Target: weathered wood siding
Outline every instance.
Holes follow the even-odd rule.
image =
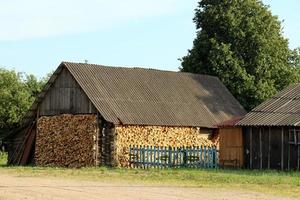
[[[244,163],[243,152],[243,143],[242,128],[232,127],[225,127],[219,129],[219,138],[220,136],[219,143],[219,157],[220,163],[222,167],[242,167]]]
[[[60,73],[52,86],[47,93],[42,101],[39,106],[39,115],[44,116],[42,115],[50,116],[48,115],[71,114],[95,114],[96,110],[95,108],[87,96],[72,76],[69,71],[64,68]]]
[[[244,129],[243,137],[244,139],[244,145],[245,167],[249,169],[277,169],[281,170],[298,169],[299,171],[300,157],[300,146],[296,144],[289,144],[289,131],[290,127],[248,127]]]

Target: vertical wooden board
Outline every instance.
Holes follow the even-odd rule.
[[[46,112],[47,111],[51,109],[50,106],[50,101],[51,103],[48,92],[46,95],[46,98],[44,98],[44,104],[43,108]],[[40,111],[41,113],[41,108]]]
[[[59,101],[59,104],[57,106],[59,107],[57,107],[60,113],[61,114],[65,113],[63,112],[64,108],[65,100],[66,102],[66,97],[64,92],[64,88],[59,88],[57,89],[59,94],[58,97],[59,95],[59,99],[54,100],[57,101]]]
[[[274,127],[274,129],[272,126],[271,131],[271,142],[270,163],[270,168],[275,169],[281,169],[281,134],[281,128]]]
[[[289,129],[290,128],[286,127],[284,129],[284,169],[288,169],[288,160],[289,144],[289,140],[288,135],[289,137],[288,133]]]
[[[270,169],[271,157],[271,136],[272,138],[271,131],[271,127],[268,127],[268,169]]]
[[[244,152],[243,150],[244,156],[244,167],[247,169],[251,168],[250,167],[250,128],[248,127],[243,129],[243,138],[244,144],[243,142],[244,148]]]
[[[219,137],[220,141],[219,146],[220,149],[219,158],[221,161],[225,159],[225,156],[227,152],[226,151],[226,144],[225,146],[226,140],[225,135],[223,130],[221,128],[219,131]]]
[[[82,90],[77,90],[76,94],[77,96],[76,102],[77,106],[76,104],[77,109],[76,112],[79,113],[83,113],[84,109],[85,111],[84,106],[86,105],[83,105],[82,96],[83,93]]]
[[[78,99],[77,98],[78,94],[76,93],[78,93],[78,89],[76,88],[74,88],[73,91],[73,109],[74,115],[76,113],[78,109],[77,104]]]
[[[252,129],[252,168],[255,169],[260,169],[260,150],[259,133],[259,128],[256,127]]]
[[[263,146],[262,139],[262,131],[263,127],[260,127],[259,130],[259,155],[260,165],[260,169],[264,168],[263,167],[262,152],[262,144]]]
[[[69,104],[70,113],[73,114],[74,114],[74,90],[76,89],[73,88],[68,89],[70,90],[70,95],[69,93],[70,97]]]
[[[281,127],[281,170],[285,169],[284,168],[284,127]]]
[[[55,111],[56,110],[55,103],[55,97],[54,92],[55,92],[53,88],[51,88],[49,92],[50,106],[50,110]]]
[[[51,87],[52,88],[59,88],[61,84],[60,85],[61,80],[60,75],[61,77],[61,72],[58,76],[57,74],[57,79],[56,77],[55,81]]]
[[[61,112],[60,108],[60,104],[62,103],[60,95],[62,94],[60,94],[60,90],[59,90],[60,88],[55,88],[54,91],[55,106],[55,111],[56,109],[57,113],[61,114],[64,112]]]
[[[64,87],[67,88],[72,88],[73,86],[72,82],[73,83],[74,82],[73,78],[70,73],[66,73],[66,78],[65,76],[66,80]]]
[[[263,127],[262,130],[262,159],[263,163],[262,168],[264,169],[268,169],[268,157],[269,151],[268,153],[269,149],[269,128],[267,127]]]
[[[298,146],[293,144],[291,145],[290,146],[290,169],[296,170],[297,168],[298,150]]]
[[[71,99],[71,88],[65,88],[65,92],[64,96],[65,95],[64,110],[65,110],[69,113],[71,113],[71,101],[70,103]]]
[[[85,95],[83,91],[82,92],[84,95],[81,96],[83,103],[84,107],[83,108],[85,109],[81,111],[84,113],[90,113],[90,102],[89,98]]]

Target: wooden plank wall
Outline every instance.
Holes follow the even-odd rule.
[[[40,116],[44,116],[64,114],[96,114],[96,109],[92,104],[87,96],[66,68],[64,68],[60,73],[52,86],[49,90],[40,104],[39,108]]]
[[[300,151],[298,154],[299,145],[289,145],[289,131],[290,127],[248,127],[244,129],[243,134],[244,142],[245,146],[244,151],[245,163],[245,167],[249,169],[275,169],[282,170],[299,169],[300,161]]]
[[[244,163],[243,162],[244,160],[243,147],[242,128],[234,127],[225,127],[219,129],[220,143],[220,151],[219,155],[220,165],[223,167],[238,167],[238,168],[242,167]]]

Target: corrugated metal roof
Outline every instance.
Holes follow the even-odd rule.
[[[214,127],[221,122],[235,117],[244,115],[245,111],[218,78],[211,76],[177,72],[164,71],[149,69],[135,68],[109,67],[100,65],[77,63],[63,62],[56,71],[56,75],[64,66],[68,69],[78,83],[105,120],[118,124],[156,125],[171,126],[189,126]],[[52,77],[46,88],[49,88],[55,77]],[[33,106],[34,110],[40,101],[37,101]],[[29,114],[29,117],[33,114]]]
[[[300,84],[293,84],[283,90],[279,92],[271,98],[261,104],[255,108],[244,117],[237,125],[244,126],[300,126]]]
[[[216,77],[186,73],[163,71],[150,69],[111,67],[89,64],[63,62],[63,64],[69,70],[95,106],[105,119],[114,123],[153,125],[186,126],[192,126],[213,127],[222,121],[228,120],[234,117],[244,115],[245,111],[242,107],[219,80]]]

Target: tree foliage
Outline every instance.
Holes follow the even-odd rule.
[[[10,129],[18,124],[20,120],[29,108],[33,102],[38,93],[40,92],[46,81],[46,79],[39,80],[33,75],[27,75],[24,73],[20,73],[13,70],[8,70],[0,67],[0,131]]]
[[[297,50],[291,51],[288,46],[288,40],[282,36],[282,31],[281,24],[277,17],[272,15],[268,7],[263,4],[260,0],[203,0],[199,2],[195,15],[194,20],[197,30],[197,36],[193,43],[193,48],[189,50],[187,55],[182,58],[182,71],[187,72],[206,74],[218,76],[231,92],[248,111],[275,93],[291,83],[295,82],[298,78],[295,67],[300,64]]]

